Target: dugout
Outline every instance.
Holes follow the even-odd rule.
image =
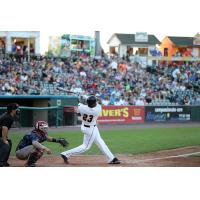
[[[67,125],[77,125],[78,121],[77,108],[77,106],[65,106],[64,109],[64,124]]]
[[[14,126],[19,127],[32,127],[36,120],[43,120],[48,121],[50,127],[51,126],[55,126],[72,125],[76,122],[71,122],[71,124],[65,120],[66,116],[66,114],[64,114],[64,107],[67,106],[75,106],[78,104],[78,100],[76,96],[72,96],[60,95],[61,96],[46,95],[42,96],[38,95],[29,95],[27,96],[20,95],[16,96],[0,96],[0,106],[1,108],[0,113],[1,115],[4,111],[5,113],[6,106],[7,104],[15,102],[19,104],[20,106],[21,111],[16,123],[15,122]],[[77,120],[75,115],[72,120]]]

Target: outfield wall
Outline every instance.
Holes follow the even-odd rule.
[[[140,122],[138,123],[144,122],[144,116],[145,112],[144,106],[103,106],[101,115],[98,119],[98,122],[101,124],[114,124],[118,123],[123,124],[133,123]]]
[[[152,122],[186,122],[186,121],[190,122],[195,121],[195,122],[200,121],[200,106],[103,106],[103,110],[101,115],[99,118],[99,123],[102,124],[114,124],[118,123],[119,124],[137,123]]]
[[[80,119],[77,113],[77,103],[78,105],[77,97],[68,97],[64,96],[63,98],[54,96],[48,97],[47,96],[34,99],[35,98],[28,99],[28,97],[25,98],[1,99],[0,106],[1,106],[0,113],[4,112],[8,103],[15,102],[19,103],[21,110],[20,116],[18,116],[14,125],[16,127],[32,127],[36,120],[43,120],[48,121],[50,126],[73,126],[81,123]],[[98,120],[98,124],[131,124],[135,123],[156,122],[196,122],[200,122],[200,106],[102,106],[102,111],[101,115]]]

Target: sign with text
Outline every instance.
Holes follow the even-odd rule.
[[[193,45],[200,45],[200,37],[198,36],[199,37],[195,37],[193,40]]]
[[[99,124],[117,124],[115,123],[121,124],[137,122],[144,122],[144,106],[102,106],[102,111],[101,115],[98,119]]]
[[[147,106],[145,110],[145,121],[163,121],[161,122],[170,121],[190,121],[191,119],[191,111],[189,106],[178,106],[162,107]]]
[[[135,42],[148,42],[148,36],[146,32],[136,32],[135,37]]]

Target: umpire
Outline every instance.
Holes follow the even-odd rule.
[[[16,103],[12,103],[7,105],[7,112],[6,112],[1,116],[0,117],[0,167],[8,167],[9,165],[8,161],[12,146],[12,142],[9,138],[8,140],[8,132],[12,125],[14,121],[14,117],[20,112],[19,105]]]

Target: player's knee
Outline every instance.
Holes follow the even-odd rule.
[[[8,141],[10,148],[12,148],[12,142],[9,138]]]
[[[12,147],[8,144],[4,144],[3,148],[2,148],[5,153],[9,152],[11,148]]]
[[[28,155],[25,155],[19,151],[16,152],[16,157],[21,160],[26,160],[28,157]]]
[[[88,145],[85,147],[86,151],[90,149],[91,147],[91,145]]]
[[[39,151],[36,151],[36,154],[38,159],[42,157],[43,156],[43,152]]]
[[[85,151],[89,150],[88,145],[82,144],[81,148],[82,148],[83,151]]]

